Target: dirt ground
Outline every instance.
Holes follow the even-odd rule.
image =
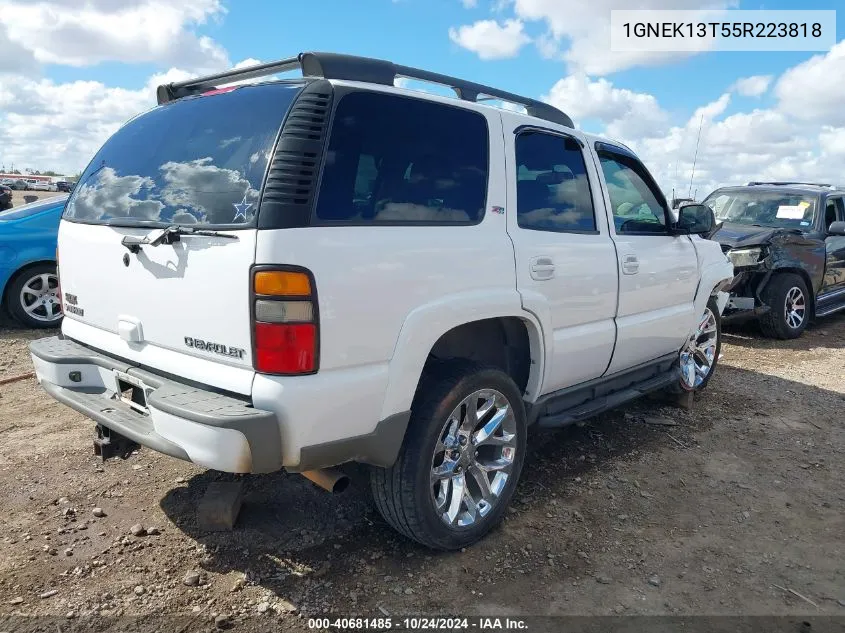
[[[352,469],[355,484],[343,495],[331,496],[297,475],[245,476],[245,503],[234,533],[202,533],[196,526],[195,507],[209,482],[236,479],[144,450],[124,461],[101,462],[92,455],[92,423],[46,396],[31,378],[0,387],[0,486],[4,491],[0,519],[0,614],[53,615],[61,624],[91,622],[90,616],[185,615],[185,630],[225,628],[248,631],[265,624],[277,630],[308,630],[308,616],[495,615],[744,615],[845,616],[845,454],[845,315],[821,321],[796,342],[764,341],[753,327],[727,333],[717,374],[690,411],[648,399],[602,416],[586,426],[535,435],[514,505],[501,526],[478,545],[460,553],[433,553],[398,537],[375,513],[361,469]],[[0,379],[32,370],[25,344],[44,333],[0,328]],[[147,536],[131,535],[134,523],[146,528]],[[198,586],[185,585],[193,571],[199,574]]]
[[[57,196],[58,195],[65,195],[60,192],[30,191],[13,190],[12,195],[12,200],[13,208],[26,204],[25,196],[34,196],[39,200]]]

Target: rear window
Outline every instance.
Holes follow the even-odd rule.
[[[212,96],[186,98],[152,110],[132,120],[115,133],[100,150],[81,177],[67,206],[64,217],[75,221],[115,224],[183,224],[225,226],[236,228],[252,225],[257,211],[259,194],[275,139],[287,111],[302,85],[268,84],[259,86],[247,86]]]
[[[316,223],[369,224],[471,224],[481,220],[485,206],[488,175],[488,137],[486,119],[477,112],[422,100],[376,93],[358,92],[343,97],[337,108],[327,150],[316,210]]]

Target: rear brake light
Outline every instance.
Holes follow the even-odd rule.
[[[285,375],[302,375],[316,372],[319,364],[319,322],[317,310],[317,300],[311,273],[303,269],[270,269],[264,267],[254,271],[251,281],[252,287],[252,298],[254,368],[261,373]]]
[[[283,374],[293,374],[312,373],[316,368],[316,326],[312,324],[293,324],[255,323],[256,370],[261,372]]]

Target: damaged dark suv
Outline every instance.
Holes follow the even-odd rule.
[[[723,322],[757,318],[764,336],[789,340],[798,337],[813,318],[825,316],[845,309],[845,188],[825,184],[785,182],[752,182],[745,186],[720,188],[709,195],[704,201],[723,225],[714,236],[735,267],[735,277],[729,289],[731,295],[723,317]]]

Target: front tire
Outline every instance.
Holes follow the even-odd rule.
[[[712,296],[708,301],[704,312],[700,317],[695,331],[681,351],[679,359],[680,377],[679,386],[681,391],[700,391],[706,388],[715,371],[719,359],[721,347],[721,318],[716,300]]]
[[[793,273],[782,273],[776,275],[762,292],[763,301],[772,309],[768,313],[762,316],[759,321],[762,332],[767,338],[788,339],[794,339],[800,336],[807,327],[810,317],[810,306],[808,289],[802,277]]]
[[[27,268],[17,275],[9,286],[8,293],[6,297],[11,315],[21,324],[30,328],[44,328],[59,327],[63,316],[59,295],[58,280],[55,264],[42,263]]]
[[[443,365],[424,378],[413,403],[410,423],[397,461],[390,468],[371,468],[371,485],[376,507],[387,522],[402,534],[432,549],[454,550],[469,546],[483,537],[500,521],[514,493],[522,468],[526,446],[526,414],[519,389],[508,375],[498,369],[462,361],[454,361]]]

